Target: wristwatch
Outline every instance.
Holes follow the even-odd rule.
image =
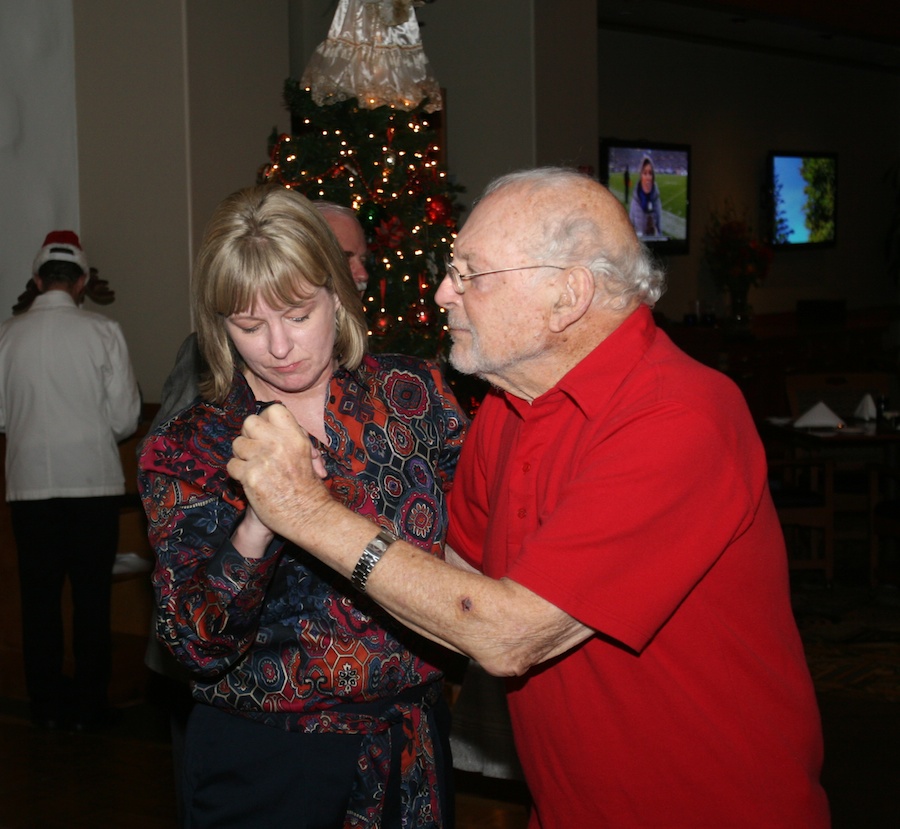
[[[351,575],[351,582],[360,592],[365,592],[368,578],[375,566],[391,544],[398,540],[396,536],[386,530],[382,529],[365,547]]]

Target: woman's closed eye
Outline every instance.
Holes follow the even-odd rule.
[[[261,330],[267,323],[262,320],[258,320],[243,318],[236,319],[232,317],[229,321],[243,333],[248,334],[253,334]],[[297,309],[291,309],[282,316],[286,322],[297,325],[302,325],[310,319],[312,313],[304,313]]]

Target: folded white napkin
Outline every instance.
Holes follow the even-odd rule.
[[[841,418],[832,411],[824,402],[820,401],[799,417],[794,423],[794,428],[840,428],[845,425]]]
[[[876,419],[877,413],[875,403],[871,394],[866,394],[859,403],[854,413],[854,417],[867,421]]]
[[[119,575],[147,572],[152,569],[152,562],[133,552],[126,552],[124,553],[117,553],[113,566],[113,575]]]

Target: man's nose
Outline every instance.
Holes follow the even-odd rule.
[[[363,261],[354,258],[351,262],[351,271],[352,275],[356,281],[368,281],[369,277],[369,273]]]
[[[441,281],[435,294],[435,301],[442,306],[446,307],[450,304],[456,301],[459,296],[453,288],[452,281],[448,273],[446,273]]]

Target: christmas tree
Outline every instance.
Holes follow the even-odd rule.
[[[260,170],[260,179],[294,189],[313,199],[322,199],[354,208],[365,233],[370,254],[369,288],[362,299],[370,327],[369,348],[379,352],[400,352],[442,361],[448,348],[443,314],[434,302],[434,288],[443,278],[462,209],[456,196],[465,189],[453,182],[443,164],[439,133],[443,95],[423,50],[414,7],[434,0],[339,0],[327,39],[317,47],[299,81],[288,79],[284,89],[285,102],[291,113],[291,134],[271,135],[269,163]],[[446,370],[460,400],[472,414],[488,387],[483,381]]]
[[[354,208],[364,229],[371,255],[369,288],[363,299],[370,326],[370,346],[373,351],[393,351],[433,358],[441,355],[445,347],[443,315],[433,301],[434,289],[443,277],[445,259],[449,256],[461,210],[457,195],[464,190],[453,182],[440,161],[437,124],[441,113],[429,113],[427,98],[409,111],[386,105],[370,108],[362,107],[355,97],[319,106],[308,89],[294,79],[285,82],[285,101],[291,113],[291,134],[273,135],[270,140],[270,162],[260,172],[261,180],[280,183],[313,199],[323,199]]]

